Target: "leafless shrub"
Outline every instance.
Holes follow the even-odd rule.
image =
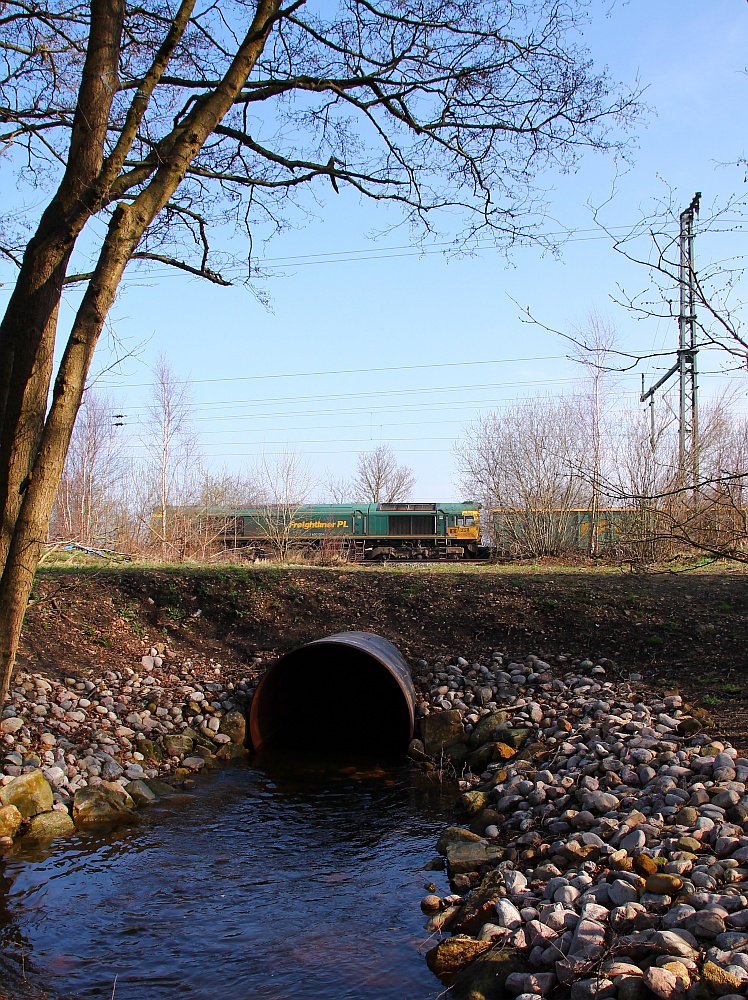
[[[584,414],[578,400],[542,397],[515,403],[485,415],[469,428],[457,452],[460,486],[465,494],[478,498],[484,504],[484,533],[493,535],[492,541],[499,551],[508,555],[535,556],[564,554],[569,548],[567,514],[576,508],[589,506],[591,487],[581,471],[588,468],[590,450],[585,430]],[[490,515],[496,510],[502,512],[497,519]]]

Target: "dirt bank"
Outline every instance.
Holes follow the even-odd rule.
[[[457,650],[467,658],[493,648],[517,658],[530,651],[544,657],[559,654],[614,657],[622,673],[640,672],[644,682],[664,692],[676,690],[719,720],[719,732],[745,746],[748,696],[748,575],[730,571],[640,575],[558,569],[454,568],[334,569],[264,567],[247,569],[222,569],[45,571],[40,574],[26,619],[19,662],[23,667],[61,676],[129,665],[155,642],[164,640],[179,656],[240,664],[281,653],[301,643],[341,629],[362,629],[381,633],[413,658]]]

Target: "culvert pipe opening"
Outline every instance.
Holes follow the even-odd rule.
[[[250,737],[255,750],[265,749],[275,744],[286,749],[331,749],[393,756],[404,754],[413,735],[415,694],[409,669],[398,649],[380,636],[361,632],[345,632],[314,641],[287,654],[269,669],[258,686],[250,708]]]

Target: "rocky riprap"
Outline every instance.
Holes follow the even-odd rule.
[[[256,687],[259,659],[240,680],[238,670],[213,663],[181,662],[161,643],[146,650],[139,662],[120,671],[102,669],[100,675],[54,679],[39,673],[15,673],[0,721],[0,847],[22,836],[46,841],[90,826],[123,824],[137,820],[137,809],[190,784],[191,777],[216,761],[244,754],[246,713]]]
[[[701,732],[703,726],[687,713],[678,694],[659,699],[636,692],[639,675],[619,684],[606,679],[613,661],[581,661],[559,656],[553,666],[534,655],[513,664],[496,652],[486,665],[448,658],[418,665],[420,739],[411,744],[411,755],[429,768],[458,774],[461,791],[458,824],[444,831],[437,850],[445,857],[453,894],[440,899],[431,891],[422,902],[428,930],[441,939],[427,954],[427,962],[457,1000],[499,1000],[504,997],[638,1000],[694,998],[733,1000],[748,995],[748,761],[730,746]]]
[[[687,714],[677,694],[660,700],[645,697],[638,674],[619,684],[606,679],[612,661],[574,661],[559,655],[552,666],[535,655],[513,664],[496,652],[485,665],[447,657],[415,665],[421,738],[411,745],[411,754],[428,768],[457,776],[461,787],[459,824],[445,830],[437,846],[447,865],[453,893],[441,899],[430,892],[422,903],[431,933],[443,939],[428,952],[427,961],[457,1000],[501,1000],[505,997],[587,1000],[686,1000],[731,1000],[748,994],[748,762],[731,747],[702,733],[700,722]],[[87,827],[135,822],[138,808],[189,785],[192,776],[219,760],[244,754],[246,714],[263,664],[256,658],[249,669],[178,659],[159,643],[131,667],[58,680],[36,673],[16,673],[0,722],[3,751],[0,784],[0,847],[21,837],[47,841]]]

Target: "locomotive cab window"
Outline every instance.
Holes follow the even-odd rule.
[[[463,522],[465,526],[474,526],[475,522],[475,518],[472,516],[467,516],[463,519],[458,520],[458,524]]]
[[[456,520],[456,525],[459,526],[465,526],[466,522],[466,519],[462,517],[457,517]]]

